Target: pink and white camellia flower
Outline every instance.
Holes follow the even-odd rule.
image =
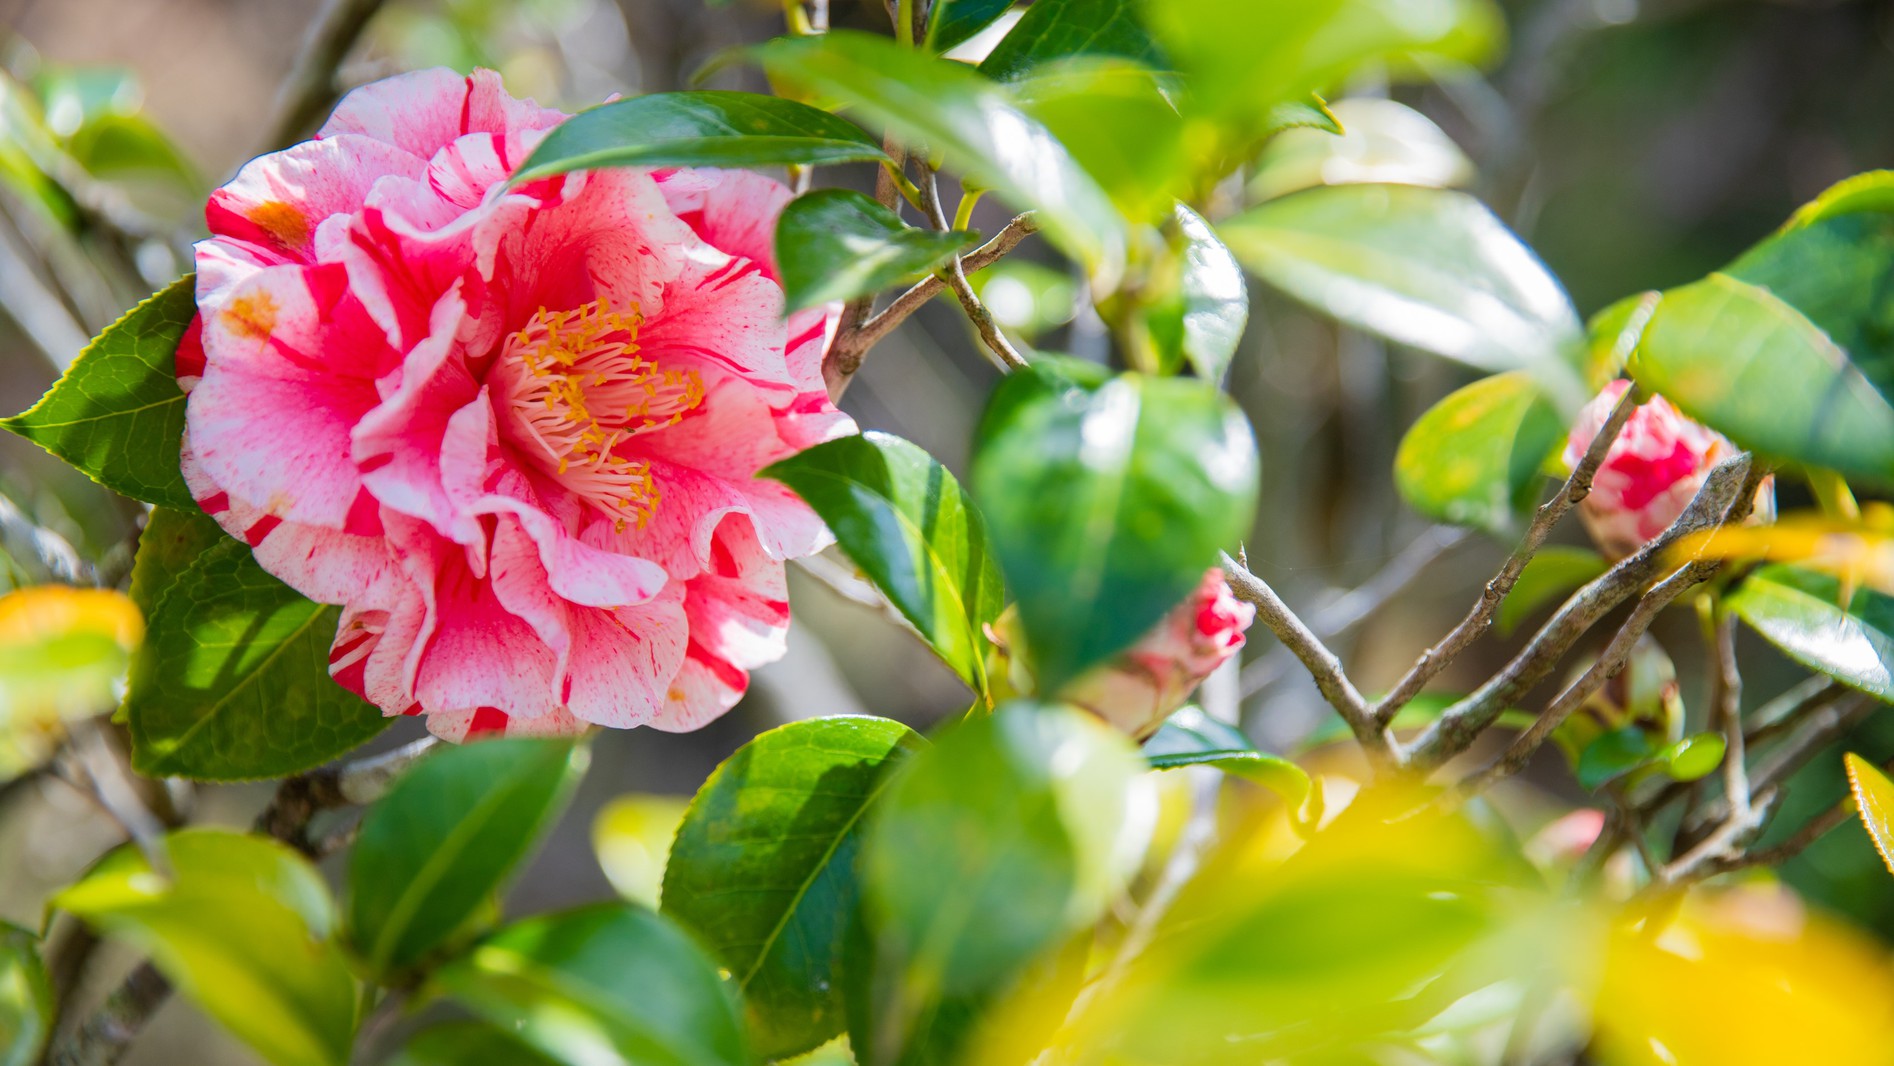
[[[1655,396],[1635,410],[1607,453],[1580,508],[1580,517],[1600,550],[1614,560],[1627,557],[1665,529],[1688,507],[1710,470],[1736,451],[1725,437],[1683,415],[1661,396]],[[1612,381],[1583,408],[1569,435],[1563,456],[1568,470],[1577,466],[1631,383],[1622,379]],[[1757,514],[1770,512],[1773,487],[1766,482],[1758,493]]]
[[[1194,592],[1129,649],[1078,677],[1060,693],[1060,698],[1087,709],[1134,738],[1141,739],[1155,731],[1169,715],[1180,708],[1200,683],[1245,645],[1245,632],[1255,619],[1255,606],[1235,599],[1220,568],[1210,568]]]
[[[271,572],[308,597],[345,607],[329,661],[332,677],[392,714],[424,714],[438,735],[574,733],[589,724],[692,730],[729,708],[747,688],[747,671],[782,655],[788,617],[783,560],[820,550],[830,538],[820,520],[781,485],[753,477],[760,466],[855,428],[828,400],[819,369],[835,309],[804,311],[787,318],[770,240],[788,190],[745,171],[619,169],[570,174],[508,188],[508,176],[563,114],[508,96],[495,73],[431,70],[386,79],[349,93],[315,139],[253,161],[208,201],[210,238],[197,246],[199,320],[179,355],[179,381],[190,390],[183,467],[195,498]]]

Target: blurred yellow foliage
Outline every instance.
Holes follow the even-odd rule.
[[[0,596],[0,781],[13,776],[45,759],[63,735],[65,721],[107,711],[117,702],[117,688],[129,662],[130,654],[142,639],[145,627],[140,613],[125,596],[115,591],[48,585],[20,589]]]

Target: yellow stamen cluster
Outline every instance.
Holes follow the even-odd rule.
[[[621,533],[630,521],[643,529],[659,504],[659,493],[646,462],[620,455],[623,443],[638,434],[675,425],[705,400],[702,378],[692,369],[663,369],[638,354],[637,334],[643,318],[635,311],[622,315],[603,298],[575,309],[555,312],[541,308],[525,326],[507,337],[496,369],[513,412],[515,434],[540,452],[563,484],[612,517]]]

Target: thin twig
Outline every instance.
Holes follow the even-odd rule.
[[[1870,697],[1856,693],[1810,714],[1802,729],[1762,760],[1749,775],[1751,789],[1758,794],[1783,782],[1876,710],[1879,704]],[[1727,820],[1729,807],[1724,796],[1688,815],[1678,835],[1679,847],[1690,848],[1697,844],[1711,828]]]
[[[1636,386],[1627,389],[1558,493],[1538,508],[1521,541],[1498,574],[1485,585],[1480,599],[1456,627],[1421,655],[1374,708],[1375,720],[1385,726],[1426,684],[1489,629],[1500,606],[1556,523],[1574,506],[1587,498],[1597,471],[1642,398]]]
[[[964,311],[1003,370],[1011,371],[1025,368],[1028,364],[1004,335],[989,310],[982,304],[967,279],[960,256],[955,253],[942,273]],[[919,187],[924,205],[936,230],[946,232],[951,228],[941,203],[937,173],[929,169]]]
[[[1260,577],[1225,553],[1219,559],[1235,596],[1256,606],[1259,617],[1272,633],[1302,661],[1326,700],[1346,722],[1373,762],[1381,766],[1398,765],[1398,756],[1383,727],[1374,722],[1368,704],[1344,672],[1341,662]]]
[[[278,91],[268,131],[259,148],[260,154],[279,150],[302,139],[337,98],[336,73],[380,6],[383,0],[329,0],[310,24],[298,55]]]
[[[1551,702],[1526,731],[1522,732],[1493,764],[1462,781],[1455,791],[1462,798],[1476,794],[1520,770],[1569,715],[1625,668],[1637,643],[1663,609],[1684,592],[1714,575],[1721,563],[1701,560],[1680,568],[1642,597],[1597,662]]]
[[[1611,611],[1661,573],[1671,547],[1685,536],[1721,523],[1727,514],[1740,518],[1747,514],[1738,495],[1749,479],[1752,462],[1746,452],[1727,459],[1712,470],[1687,508],[1672,525],[1634,554],[1574,594],[1502,670],[1473,693],[1450,707],[1408,748],[1407,759],[1420,769],[1432,769],[1466,749],[1503,711],[1545,678],[1583,634]]]
[[[1740,712],[1741,680],[1735,649],[1735,616],[1715,607],[1710,629],[1710,657],[1718,673],[1711,710],[1713,726],[1721,730],[1725,739],[1722,773],[1725,795],[1733,810],[1747,813],[1751,790],[1748,778],[1745,736]]]

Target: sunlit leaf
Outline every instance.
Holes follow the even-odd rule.
[[[861,193],[842,189],[820,189],[792,200],[780,215],[775,241],[788,311],[871,294],[947,263],[953,255],[977,242],[978,234],[962,231],[943,233],[908,226],[893,212]]]
[[[39,1053],[55,1022],[53,996],[39,953],[39,939],[27,931],[0,922],[0,1066],[31,1066],[39,1060]]]
[[[997,389],[981,423],[971,478],[1018,609],[1040,691],[1055,691],[1080,671],[1131,644],[1185,597],[1220,551],[1239,542],[1251,523],[1258,482],[1257,451],[1248,423],[1234,404],[1207,382],[1126,374],[1087,389],[1040,371],[1012,373]]]
[[[1894,477],[1894,410],[1832,338],[1774,292],[1723,273],[1713,273],[1705,280],[1664,293],[1628,366],[1636,382],[1743,446],[1768,455],[1885,480]]]
[[[564,739],[505,738],[458,746],[442,746],[410,768],[366,814],[349,863],[344,938],[373,974],[395,974],[414,966],[461,929],[497,891],[563,807],[587,764],[587,749]]]
[[[64,735],[65,722],[109,711],[114,705],[132,653],[144,636],[144,624],[139,612],[123,594],[109,590],[48,585],[23,588],[0,596],[0,782],[47,759]]]
[[[1749,575],[1727,600],[1729,608],[1765,638],[1801,664],[1885,701],[1894,701],[1894,598],[1869,589],[1860,589],[1847,599],[1837,578],[1792,566],[1768,565]]]
[[[507,926],[434,975],[439,985],[485,1020],[513,1034],[564,1066],[628,1063],[640,1066],[749,1066],[751,1061],[734,992],[687,933],[657,914],[632,904],[611,902],[533,917]]]
[[[51,390],[28,411],[0,422],[0,426],[33,441],[107,487],[137,500],[183,508],[196,507],[180,473],[180,445],[184,429],[185,397],[175,379],[174,354],[196,311],[193,276],[188,274],[130,310],[92,341]]]
[[[132,661],[124,710],[132,738],[134,767],[149,775],[231,780],[276,776],[305,770],[344,753],[379,733],[389,723],[377,708],[339,686],[328,676],[328,659],[340,609],[310,602],[259,567],[245,543],[227,538],[200,554],[159,598],[147,620],[149,636]]]
[[[1702,899],[1686,899],[1674,921],[1651,918],[1613,932],[1593,1007],[1602,1061],[1612,1063],[1714,1063],[1718,1066],[1780,1066],[1784,1063],[1887,1063],[1894,1045],[1894,975],[1883,949],[1864,936],[1836,925],[1773,891],[1739,891]]]
[[[1293,811],[1300,811],[1311,796],[1313,784],[1307,772],[1290,759],[1258,751],[1239,730],[1215,720],[1196,707],[1186,707],[1171,715],[1143,746],[1143,754],[1152,767],[1165,770],[1194,766],[1210,766],[1270,789],[1280,795]]]
[[[837,717],[800,721],[762,734],[723,763],[699,791],[680,827],[664,879],[664,913],[694,929],[744,994],[754,1041],[760,1054],[774,1059],[808,1050],[843,1032],[843,1016],[834,961],[842,926],[860,899],[855,871],[864,821],[887,784],[889,770],[922,744],[919,737],[898,722],[870,717]]]
[[[1262,204],[1220,225],[1219,233],[1244,266],[1261,279],[1345,323],[1488,371],[1529,370],[1554,402],[1574,410],[1587,396],[1573,366],[1583,336],[1577,316],[1561,287],[1527,247],[1482,204],[1460,192],[1398,185],[1341,185],[1308,190]]]
[[[1165,350],[1177,353],[1205,381],[1220,382],[1233,359],[1248,321],[1248,295],[1240,265],[1203,218],[1180,203],[1176,208],[1178,274],[1174,299],[1152,313],[1154,322],[1163,322],[1164,329],[1154,328]]]
[[[1474,526],[1501,535],[1515,530],[1520,515],[1535,502],[1544,479],[1542,468],[1545,460],[1564,440],[1567,428],[1556,407],[1545,398],[1537,382],[1527,372],[1517,371],[1487,378],[1452,393],[1422,415],[1402,438],[1395,459],[1395,484],[1404,500],[1425,516],[1453,524]]]
[[[1340,129],[1290,128],[1270,139],[1257,161],[1247,189],[1252,198],[1263,200],[1322,185],[1381,183],[1449,188],[1467,185],[1475,175],[1473,165],[1456,143],[1425,115],[1393,100],[1371,97],[1338,100],[1326,105]]]
[[[515,184],[577,169],[617,166],[712,166],[735,167],[793,163],[807,165],[886,160],[879,143],[858,126],[805,104],[761,94],[719,91],[652,93],[602,104],[575,115],[551,131],[513,175]]]
[[[854,31],[838,31],[817,37],[781,38],[755,49],[754,55],[771,75],[835,100],[867,119],[885,126],[909,147],[923,145],[952,169],[1019,207],[1036,208],[1046,235],[1090,268],[1103,289],[1113,288],[1122,265],[1126,243],[1124,222],[1097,183],[1042,126],[1015,107],[1002,87],[964,66],[900,47],[889,39]]]
[[[1858,518],[1837,518],[1814,513],[1787,514],[1768,526],[1725,526],[1680,540],[1671,555],[1680,562],[1699,557],[1749,561],[1766,560],[1788,563],[1836,576],[1844,593],[1863,585],[1894,596],[1894,509],[1883,503],[1872,502],[1862,507]]]
[[[1179,197],[1188,194],[1191,177],[1182,163],[1186,149],[1185,124],[1171,99],[1173,91],[1163,74],[1129,60],[1090,55],[1041,66],[1010,84],[1010,97],[1020,109],[1043,126],[1100,185],[1128,219],[1157,224],[1171,214]]]
[[[1860,818],[1884,864],[1894,873],[1894,783],[1876,766],[1854,753],[1845,753],[1844,762],[1850,786]]]
[[[936,0],[931,9],[925,43],[934,52],[945,52],[972,38],[994,22],[1013,5],[1014,0]]]
[[[653,908],[658,906],[670,848],[689,804],[687,799],[675,795],[628,794],[615,798],[600,809],[593,822],[592,839],[594,852],[606,877],[622,898]]]
[[[327,887],[312,865],[280,843],[223,830],[193,829],[172,834],[163,842],[167,871],[155,871],[142,853],[128,846],[109,854],[82,880],[57,894],[53,904],[150,956],[171,981],[215,1019],[276,1066],[341,1066],[348,1061],[355,1026],[356,986],[339,951],[327,940],[335,919]]]
[[[787,484],[825,520],[844,550],[951,668],[980,693],[988,689],[984,660],[988,643],[982,630],[1003,608],[1004,587],[980,512],[947,469],[917,446],[891,435],[872,432],[826,442],[770,466],[762,474]]]
[[[1496,628],[1502,637],[1508,635],[1525,619],[1541,608],[1575,590],[1604,573],[1609,565],[1602,556],[1592,549],[1561,545],[1550,545],[1540,549],[1521,572],[1512,589],[1501,602],[1496,617]]]

